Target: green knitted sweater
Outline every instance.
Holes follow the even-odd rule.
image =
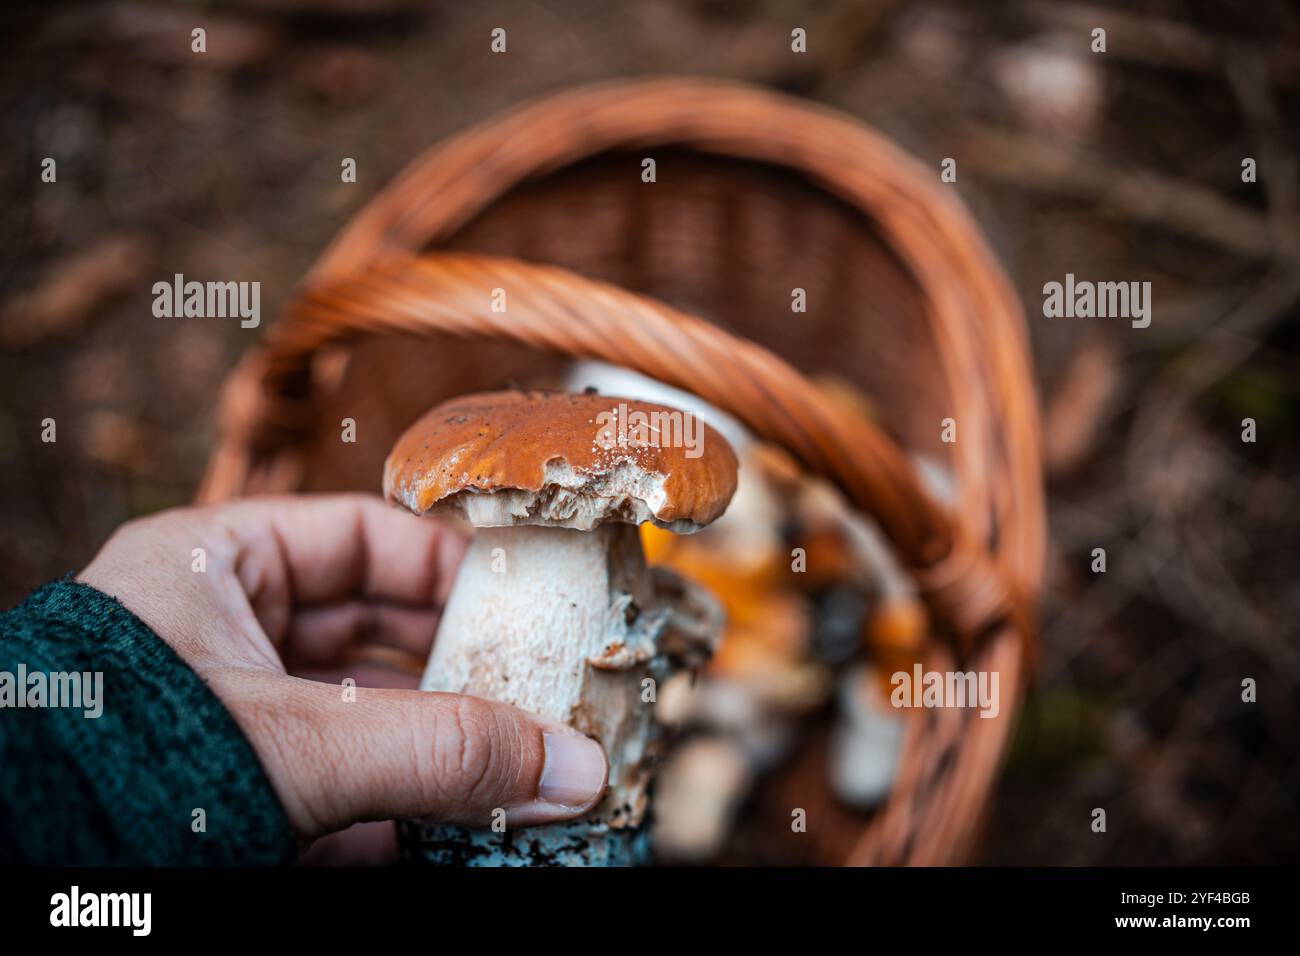
[[[88,586],[64,580],[43,586],[18,607],[0,614],[0,863],[110,865],[268,864],[294,862],[299,850],[287,818],[252,748],[229,713],[195,673],[152,630],[117,601]]]

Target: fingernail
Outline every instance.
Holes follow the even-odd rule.
[[[547,803],[568,807],[584,807],[598,799],[605,789],[607,770],[604,752],[598,743],[578,733],[544,733],[545,763],[539,787],[539,797]]]

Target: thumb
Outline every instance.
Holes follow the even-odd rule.
[[[213,681],[216,690],[250,739],[300,836],[310,839],[360,821],[420,817],[469,826],[487,826],[500,808],[509,826],[527,826],[569,819],[590,810],[604,795],[609,768],[601,745],[570,728],[504,704],[458,695],[407,690],[348,688],[262,672],[239,671]]]

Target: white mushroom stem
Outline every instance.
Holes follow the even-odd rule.
[[[723,848],[732,830],[738,808],[754,779],[754,769],[743,747],[722,734],[696,737],[674,752],[661,772],[656,793],[655,839],[656,853],[672,861],[699,863],[715,857]]]
[[[830,743],[828,774],[832,788],[839,798],[854,807],[868,809],[877,805],[889,795],[897,774],[906,727],[898,711],[890,706],[876,671],[866,664],[853,667],[841,676],[839,691],[840,705]]]
[[[672,623],[673,609],[657,597],[654,578],[646,564],[636,526],[612,522],[587,531],[553,527],[521,526],[478,529],[463,562],[442,619],[422,687],[500,700],[569,725],[600,740],[610,759],[609,793],[605,801],[583,820],[614,830],[638,826],[644,815],[654,727],[653,703],[645,698],[645,678],[666,676],[659,640]]]

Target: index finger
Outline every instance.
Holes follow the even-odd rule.
[[[377,497],[361,494],[285,496],[246,499],[213,509],[218,522],[231,533],[240,549],[240,564],[277,578],[279,569],[295,606],[329,604],[351,599],[382,601],[425,607],[444,605],[466,545],[463,536],[451,525],[389,506]]]

